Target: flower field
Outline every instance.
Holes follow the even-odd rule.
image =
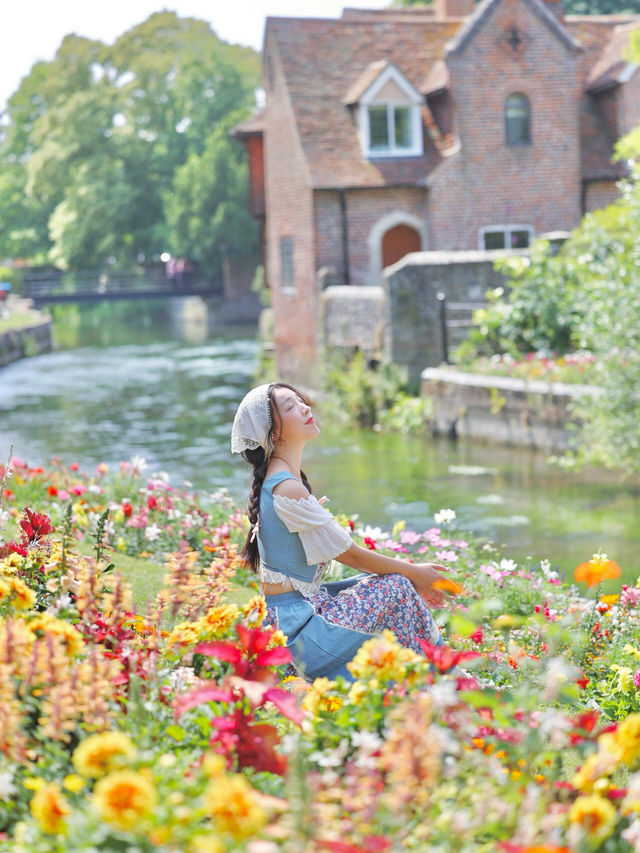
[[[265,604],[238,556],[248,523],[226,493],[200,495],[172,485],[165,474],[148,475],[140,458],[89,474],[55,460],[46,470],[15,460],[0,475],[0,851],[186,851],[192,853],[443,851],[526,853],[572,851],[640,851],[640,587],[620,584],[620,567],[605,554],[576,554],[575,577],[561,578],[548,560],[522,565],[457,529],[454,511],[443,509],[424,531],[408,531],[401,522],[391,531],[361,526],[357,519],[338,518],[365,547],[450,565],[445,585],[461,589],[457,602],[437,614],[446,646],[424,644],[422,656],[401,647],[389,631],[363,645],[350,666],[353,682],[307,681],[292,672],[285,636],[263,624]]]

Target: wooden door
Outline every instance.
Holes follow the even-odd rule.
[[[413,228],[407,225],[401,224],[390,229],[383,235],[382,242],[382,267],[384,268],[393,264],[409,253],[421,250],[421,241],[420,234]]]

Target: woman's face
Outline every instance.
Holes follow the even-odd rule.
[[[315,421],[310,407],[291,389],[277,386],[274,390],[274,399],[280,420],[279,424],[276,419],[274,434],[274,440],[283,443],[300,443],[316,436],[320,431]]]

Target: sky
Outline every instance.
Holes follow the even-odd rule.
[[[364,8],[382,8],[389,5],[390,0],[105,0],[22,0],[11,4],[2,17],[2,44],[0,48],[0,110],[4,109],[6,102],[36,61],[52,59],[64,36],[71,33],[109,43],[154,12],[169,9],[184,17],[195,17],[209,22],[219,37],[229,42],[251,46],[259,51],[261,46],[266,16],[303,17],[339,17],[344,6]]]

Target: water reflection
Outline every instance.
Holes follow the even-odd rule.
[[[113,464],[137,454],[147,458],[151,470],[166,470],[177,484],[186,480],[210,492],[224,485],[243,502],[248,488],[249,466],[229,452],[230,425],[237,403],[251,384],[257,350],[254,329],[231,327],[213,330],[206,341],[179,339],[160,311],[142,311],[131,306],[119,309],[114,323],[105,315],[65,313],[57,326],[59,346],[76,347],[19,362],[0,371],[0,458],[5,458],[12,443],[15,455],[37,465],[57,454],[92,471],[101,460]],[[640,570],[639,497],[634,485],[602,480],[595,473],[569,474],[549,467],[542,456],[522,451],[355,430],[338,424],[330,411],[321,416],[322,432],[309,446],[304,465],[317,494],[330,494],[332,510],[358,514],[363,522],[388,528],[402,518],[410,529],[423,530],[433,525],[433,514],[444,507],[454,508],[463,527],[507,546],[510,557],[539,559],[547,557],[568,571],[600,548],[625,567],[625,578],[634,582]]]

